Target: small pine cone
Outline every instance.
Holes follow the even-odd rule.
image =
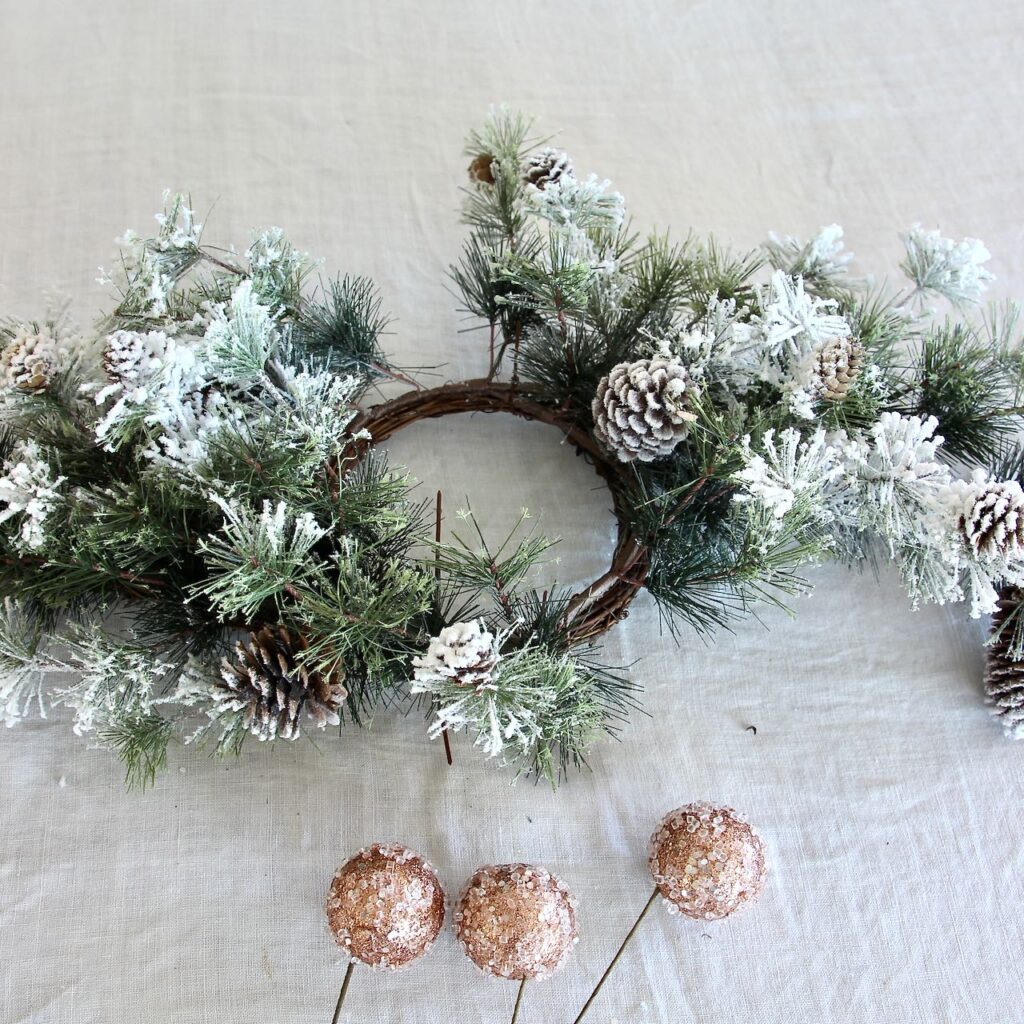
[[[987,650],[984,682],[987,702],[992,706],[992,713],[1000,722],[1006,735],[1015,739],[1024,739],[1024,660],[1014,660],[1011,649],[1016,623],[1009,621],[1011,615],[1020,608],[1024,595],[1020,589],[1015,587],[1006,587],[1000,592],[998,606],[992,620],[990,641]]]
[[[957,524],[965,541],[979,560],[999,559],[1006,560],[1024,555],[1024,491],[1015,480],[1005,481],[981,481],[973,485]]]
[[[845,398],[861,369],[864,352],[863,345],[850,335],[831,338],[815,346],[812,376],[812,390],[816,398],[831,401],[839,401]]]
[[[459,686],[474,687],[480,691],[492,685],[494,671],[501,659],[494,637],[478,619],[454,624],[441,630],[440,635],[431,639],[426,655],[413,659],[415,681],[429,689],[431,683],[444,682]]]
[[[592,406],[596,436],[624,462],[636,460],[647,462],[670,453],[688,433],[690,425],[696,418],[688,408],[696,390],[683,363],[659,357],[618,364],[600,382]]]
[[[549,184],[558,182],[563,176],[571,177],[573,173],[573,168],[569,154],[551,147],[546,147],[533,155],[526,161],[523,167],[523,179],[526,184],[532,185],[539,189],[543,189]]]
[[[52,382],[58,368],[60,352],[57,340],[47,333],[25,329],[20,329],[0,354],[0,376],[7,387],[30,393],[44,392]]]
[[[339,708],[347,694],[340,671],[326,676],[300,663],[299,656],[309,645],[301,635],[291,633],[283,626],[268,626],[250,635],[248,643],[236,644],[236,660],[223,659],[220,680],[214,686],[214,697],[230,710],[241,712],[247,730],[261,740],[272,740],[278,737],[291,740],[299,737],[303,714],[318,728],[340,722]]]
[[[170,339],[163,331],[152,331],[143,333],[125,330],[118,330],[107,336],[103,347],[102,362],[108,379],[113,383],[136,384],[152,377],[166,356]]]
[[[494,171],[495,157],[489,153],[482,153],[475,157],[469,165],[468,171],[471,181],[492,185],[496,182]]]

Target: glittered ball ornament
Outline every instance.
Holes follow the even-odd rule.
[[[758,896],[763,886],[766,872],[765,845],[753,827],[735,810],[701,801],[680,807],[666,815],[651,839],[649,865],[656,884],[670,912],[702,920],[722,919],[743,908]]]
[[[576,916],[576,899],[559,879],[543,868],[518,863],[481,867],[469,880],[459,898],[453,916],[453,929],[467,956],[484,971],[497,977],[522,981],[545,978],[563,965],[578,939]]]
[[[375,968],[398,968],[428,952],[442,926],[445,914],[445,896],[433,867],[418,854],[400,845],[374,844],[355,855],[336,872],[328,892],[326,909],[329,927],[337,942],[350,958]]]

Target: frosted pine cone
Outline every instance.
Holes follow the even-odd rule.
[[[993,616],[984,677],[986,696],[993,715],[998,718],[1007,737],[1024,740],[1024,659],[1015,659],[1012,644],[1016,622],[1009,619],[1021,606],[1024,595],[1018,587],[1007,587],[1000,592],[997,610]]]
[[[105,341],[102,357],[103,367],[111,383],[137,384],[150,379],[164,362],[171,340],[163,331],[138,332],[119,330],[110,334]]]
[[[21,328],[0,354],[0,371],[4,384],[8,387],[30,393],[43,392],[51,383],[58,370],[61,356],[58,340],[46,332]]]
[[[426,655],[414,659],[415,691],[430,691],[433,683],[446,682],[456,685],[483,689],[491,685],[494,671],[500,659],[496,641],[480,620],[453,624],[443,629],[437,637],[431,639]]]
[[[830,338],[816,345],[813,352],[812,389],[815,398],[832,401],[839,401],[844,399],[860,372],[864,351],[862,344],[850,335]]]
[[[1024,492],[1016,481],[985,481],[981,478],[971,484],[956,525],[976,558],[983,560],[1020,558],[1024,553]]]
[[[543,189],[549,184],[557,182],[563,177],[571,177],[573,173],[573,167],[569,154],[551,147],[546,147],[531,156],[525,163],[523,167],[523,179],[526,184],[532,185],[539,189]]]
[[[308,645],[302,636],[290,633],[284,626],[268,626],[250,635],[248,643],[236,644],[236,660],[223,659],[220,680],[214,686],[214,698],[221,703],[223,710],[241,712],[246,729],[260,740],[299,738],[303,716],[318,728],[339,723],[341,703],[347,695],[340,672],[327,675],[315,671],[300,662],[299,657]]]
[[[592,404],[596,436],[624,462],[638,460],[647,462],[670,453],[687,434],[695,417],[688,407],[697,390],[681,362],[660,357],[618,364],[601,381]]]

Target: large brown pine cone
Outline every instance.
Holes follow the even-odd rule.
[[[1024,660],[1015,660],[1011,649],[1018,615],[1024,613],[1021,607],[1024,596],[1018,587],[1007,587],[1001,591],[997,610],[993,616],[990,641],[988,646],[985,673],[985,687],[987,700],[992,706],[992,714],[1000,721],[1007,736],[1017,739],[1024,739]]]
[[[267,626],[249,636],[248,643],[237,643],[235,660],[223,659],[220,679],[215,686],[215,698],[230,710],[241,712],[246,729],[261,740],[294,739],[299,736],[303,717],[319,728],[339,722],[341,704],[347,694],[340,671],[327,676],[312,670],[300,661],[301,653],[309,646],[302,636],[289,632],[284,626]]]

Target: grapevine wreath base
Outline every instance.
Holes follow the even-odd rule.
[[[712,240],[638,236],[608,181],[578,175],[568,154],[532,136],[528,119],[499,110],[467,141],[466,244],[451,274],[466,313],[487,332],[487,377],[429,389],[389,362],[380,341],[388,321],[372,283],[359,277],[318,280],[318,265],[275,228],[258,233],[244,253],[207,245],[186,195],[169,195],[154,235],[122,238],[113,311],[90,331],[77,331],[63,313],[0,322],[0,709],[9,725],[61,703],[74,711],[74,728],[122,757],[131,783],[152,781],[174,739],[236,754],[247,739],[290,740],[328,726],[363,725],[385,706],[421,702],[433,738],[464,729],[496,761],[556,782],[636,706],[636,689],[625,673],[605,665],[594,642],[623,617],[641,588],[656,600],[668,629],[709,633],[764,601],[780,604],[808,587],[801,570],[823,560],[892,562],[915,603],[965,601],[974,617],[995,613],[987,686],[992,708],[1009,736],[1024,736],[1024,456],[1018,441],[1024,409],[1024,362],[1017,307],[979,305],[991,279],[985,246],[914,226],[905,233],[902,290],[855,277],[836,224],[807,241],[775,236],[751,252],[733,253]],[[556,426],[609,486],[619,534],[609,571],[581,591],[529,584],[550,543],[522,525],[496,545],[469,511],[451,543],[440,542],[435,509],[417,502],[408,476],[390,467],[377,445],[411,422],[464,412],[502,412]],[[400,381],[413,390],[377,405],[367,397],[381,381]]]
[[[593,467],[609,488],[618,525],[617,541],[609,569],[598,579],[567,600],[564,614],[569,642],[578,643],[598,638],[627,616],[630,605],[644,585],[648,565],[644,547],[629,525],[625,504],[628,500],[627,478],[621,463],[609,457],[591,434],[565,418],[564,413],[524,396],[516,384],[484,378],[448,384],[433,389],[412,391],[396,399],[371,408],[355,422],[356,429],[365,431],[374,445],[383,442],[402,429],[417,421],[463,413],[505,413],[554,426],[563,432],[567,440]],[[369,439],[355,445],[355,452],[368,450]]]

